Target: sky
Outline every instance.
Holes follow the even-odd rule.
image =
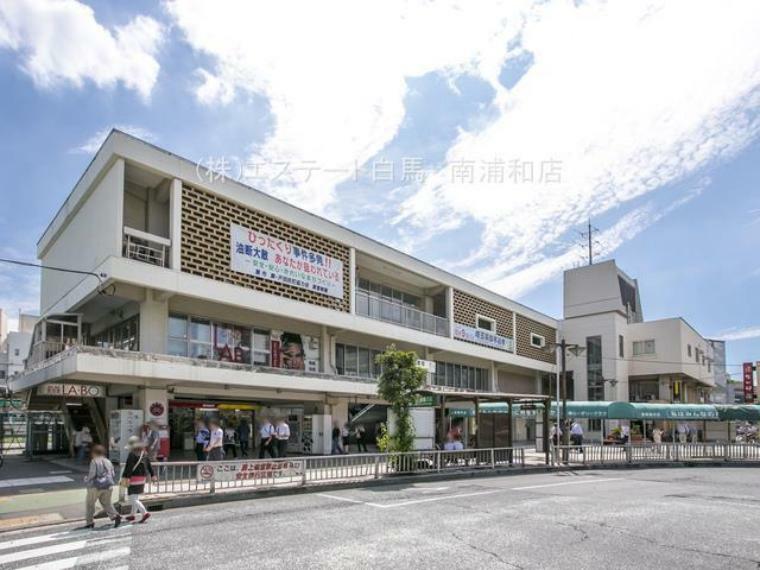
[[[35,244],[110,129],[116,127],[439,266],[557,318],[562,317],[562,271],[585,262],[580,233],[592,219],[597,259],[611,259],[640,282],[645,319],[683,316],[705,336],[727,339],[729,371],[737,378],[741,361],[760,360],[760,255],[760,40],[760,3],[748,1],[522,1],[408,0],[264,3],[241,0],[180,0],[119,2],[63,0],[0,1],[0,257],[35,261]],[[0,267],[0,306],[12,313],[37,310],[40,283],[34,269]]]

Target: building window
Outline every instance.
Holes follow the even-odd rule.
[[[436,372],[432,376],[433,384],[441,386],[447,386],[457,388],[480,391],[487,391],[489,388],[489,371],[486,369],[463,365],[436,361]]]
[[[5,379],[6,375],[6,371],[4,370],[0,370],[0,379]]]
[[[699,348],[696,348],[695,351],[695,362],[699,363],[700,359],[700,352],[701,352]]]
[[[412,308],[421,309],[422,306],[421,297],[401,291],[392,287],[375,283],[363,278],[359,278],[358,283],[358,288],[367,294],[372,297],[379,298]]]
[[[370,348],[336,343],[336,370],[338,375],[355,376],[369,378],[375,378],[379,377],[382,371],[380,365],[375,362],[376,358],[382,351]]]
[[[587,337],[586,342],[588,392],[588,401],[594,401],[604,400],[604,383],[602,371],[602,340],[601,336]]]
[[[88,344],[99,347],[133,351],[139,350],[139,315],[135,316],[108,328],[90,338]]]
[[[531,332],[530,337],[530,346],[537,348],[544,348],[546,343],[545,337]]]
[[[261,366],[270,366],[270,332],[265,330],[255,329],[253,331],[253,364]]]
[[[484,330],[491,332],[496,332],[496,320],[480,315],[476,315],[476,328]]]
[[[708,374],[710,371],[711,373],[711,362],[708,358],[707,363]]]
[[[692,355],[692,346],[689,344],[687,344],[687,356],[690,358]]]
[[[14,356],[18,357],[20,354],[20,349],[16,348],[15,350],[14,348]]]
[[[234,362],[264,366],[270,366],[270,331],[254,329],[238,325],[225,323],[215,323],[208,319],[173,314],[169,316],[167,351],[170,355],[213,360]]]
[[[625,358],[624,345],[624,337],[623,335],[619,335],[618,340],[619,358]]]
[[[633,346],[633,356],[650,355],[655,355],[655,339],[649,339],[651,340],[634,341]]]

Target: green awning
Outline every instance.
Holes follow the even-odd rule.
[[[567,401],[567,415],[572,418],[595,419],[608,419],[608,409],[612,402],[597,401],[591,402]],[[512,405],[513,415],[521,417],[535,417],[541,414],[543,409],[543,404],[535,404],[523,405],[516,403]],[[489,402],[480,404],[480,414],[508,414],[508,407],[506,403],[498,402]],[[451,408],[448,415],[459,417],[467,416],[471,417],[475,415],[475,409]],[[550,412],[551,417],[556,416],[556,402],[552,402]],[[621,402],[618,404],[626,404]]]
[[[760,406],[721,406],[726,409],[721,416],[718,410],[719,406],[700,404],[629,403],[618,401],[614,402],[600,401],[567,401],[567,414],[569,418],[590,419],[655,420],[710,420],[715,421],[728,419],[735,420],[760,420]],[[513,415],[520,417],[536,417],[542,413],[543,404],[534,404],[525,406],[515,403],[513,407]],[[480,404],[480,413],[485,414],[499,413],[505,415],[508,411],[508,405],[499,401]],[[470,417],[475,415],[474,409],[457,408],[449,410],[449,416]],[[550,417],[557,417],[556,402],[551,401]]]
[[[756,405],[715,405],[719,416],[719,419],[723,421],[760,421],[760,406]]]
[[[609,418],[614,419],[663,420],[719,420],[718,411],[714,405],[700,404],[675,404],[653,403],[630,403],[616,402],[610,412]],[[617,405],[624,403],[626,407]]]

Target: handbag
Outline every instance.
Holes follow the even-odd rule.
[[[114,486],[114,481],[113,472],[106,469],[104,474],[99,474],[98,466],[96,466],[96,472],[95,476],[93,480],[93,487],[99,490],[105,490],[109,489]]]

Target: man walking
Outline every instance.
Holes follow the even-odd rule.
[[[206,452],[208,461],[220,461],[224,459],[223,442],[224,438],[224,434],[217,420],[211,420],[209,423],[210,439],[204,451]]]
[[[268,418],[265,417],[259,429],[260,444],[259,459],[264,459],[267,453],[273,458],[277,457],[274,448],[274,441],[275,431],[273,426]]]
[[[204,422],[201,420],[196,421],[195,446],[196,457],[198,461],[202,461],[206,460],[206,454],[205,450],[209,442],[210,437],[210,433]]]
[[[577,419],[572,422],[570,431],[570,435],[572,444],[576,446],[580,446],[580,452],[583,453],[583,447],[582,449],[583,441],[583,431],[582,427]]]
[[[277,424],[275,431],[276,444],[277,446],[276,453],[277,457],[283,458],[287,456],[287,449],[290,436],[290,428],[285,418],[280,418]]]
[[[249,444],[250,440],[250,426],[244,417],[238,425],[238,441],[240,445],[241,457],[248,457]]]

